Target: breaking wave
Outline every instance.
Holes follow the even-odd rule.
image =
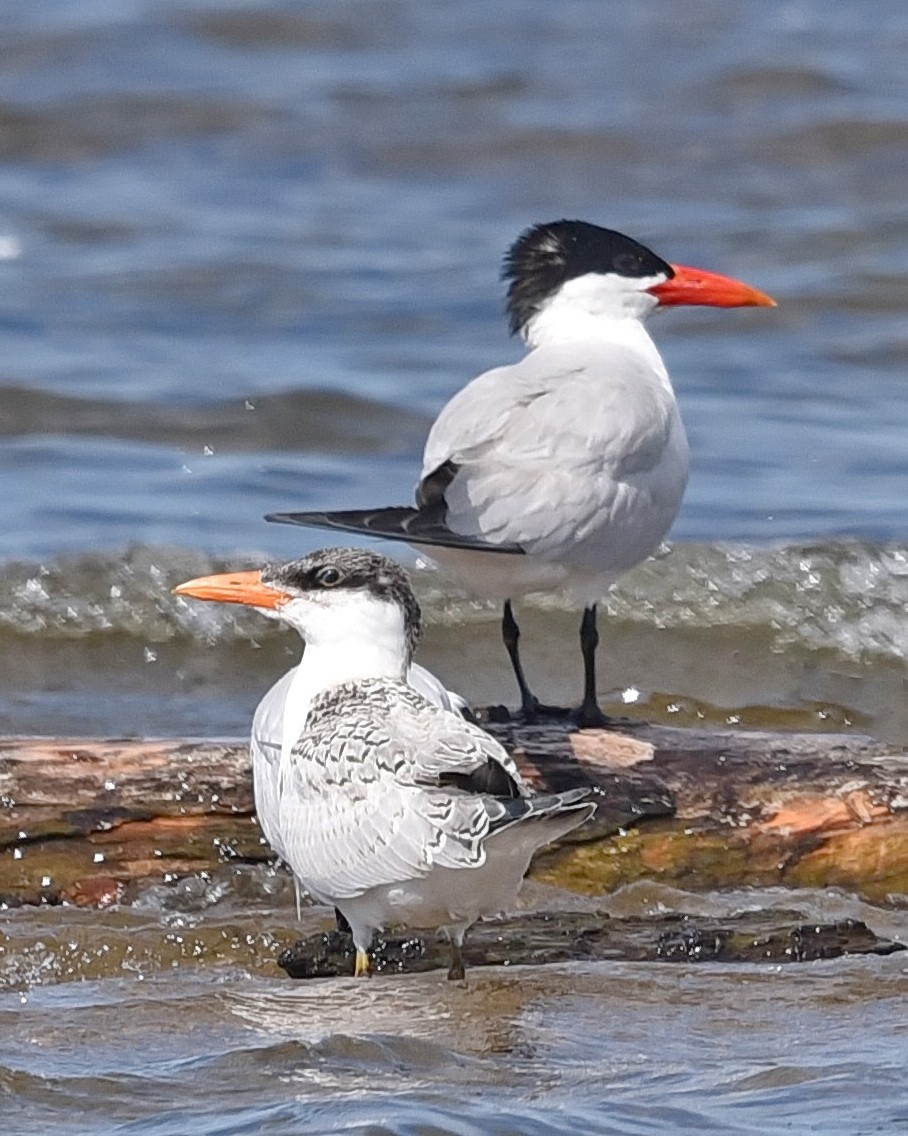
[[[673,546],[627,575],[602,598],[602,611],[631,631],[635,625],[661,629],[719,629],[759,634],[777,649],[800,648],[834,652],[847,659],[905,660],[908,656],[908,545],[842,541],[768,547],[687,543]],[[254,553],[226,560],[183,549],[137,545],[121,553],[85,553],[62,556],[48,562],[9,562],[0,567],[0,586],[8,599],[0,613],[0,637],[72,640],[85,637],[128,636],[153,644],[182,638],[210,643],[268,640],[281,634],[277,627],[239,607],[188,601],[171,595],[171,587],[193,576],[264,563]],[[433,568],[417,560],[413,574],[427,621],[451,625],[493,621],[496,608],[470,599]],[[521,603],[549,610],[568,610],[574,606],[567,597],[555,594],[529,598]]]

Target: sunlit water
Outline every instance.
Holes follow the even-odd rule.
[[[612,963],[473,970],[465,986],[447,982],[441,973],[360,981],[342,978],[295,984],[274,976],[277,948],[293,934],[289,913],[259,903],[247,912],[223,899],[205,911],[159,895],[132,913],[16,912],[10,916],[0,970],[12,989],[0,996],[0,1087],[9,1133],[397,1133],[468,1136],[565,1133],[621,1134],[711,1132],[736,1134],[900,1132],[908,1120],[908,1095],[904,1075],[908,970],[902,955],[801,965],[708,966]],[[680,909],[717,917],[756,906],[792,906],[792,896],[780,891],[704,898],[638,884],[603,904],[616,915]],[[906,936],[906,916],[874,909],[834,892],[800,894],[796,902],[807,918],[862,916],[884,933]],[[275,927],[274,939],[257,933],[262,923]]]
[[[905,169],[908,165],[908,16],[902,3],[615,0],[274,3],[14,0],[6,5],[0,55],[0,585],[0,730],[8,733],[241,734],[262,691],[300,650],[293,638],[254,616],[173,600],[172,584],[221,565],[288,558],[325,542],[318,534],[263,524],[266,510],[409,501],[427,426],[443,402],[472,375],[519,354],[505,332],[497,267],[508,243],[531,221],[574,215],[627,230],[668,258],[731,273],[776,296],[776,311],[676,311],[653,323],[691,436],[695,470],[669,553],[634,572],[604,599],[601,689],[609,704],[659,720],[867,730],[900,743],[908,739],[906,471],[908,456]],[[271,930],[290,932],[290,896],[256,905],[249,891],[221,946],[171,955],[174,911],[151,901],[138,913],[14,912],[1,968],[0,1129],[5,1133],[556,1133],[887,1133],[907,1130],[904,964],[899,956],[783,969],[609,965],[480,974],[462,991],[428,976],[352,988],[341,980],[298,987],[275,975]],[[417,576],[428,624],[423,659],[474,702],[514,701],[492,611],[427,572]],[[526,657],[535,685],[557,702],[577,697],[576,613],[557,596],[522,608]],[[195,915],[216,938],[224,916],[217,907]]]

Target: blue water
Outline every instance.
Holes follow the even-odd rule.
[[[0,331],[3,401],[0,557],[52,557],[58,552],[165,543],[226,553],[254,549],[280,557],[317,544],[319,536],[265,526],[260,515],[269,509],[408,501],[426,429],[442,403],[473,375],[520,352],[506,335],[498,270],[506,246],[529,222],[575,215],[626,230],[669,258],[735,274],[776,296],[777,311],[675,311],[652,326],[676,382],[693,446],[694,475],[675,537],[769,541],[847,533],[896,540],[905,532],[904,473],[908,460],[905,195],[908,13],[900,2],[864,7],[844,2],[689,3],[671,16],[659,1],[373,4],[95,3],[8,4],[0,74]],[[339,402],[331,432],[307,421],[306,395],[360,395],[364,403]],[[283,421],[282,439],[255,424],[266,395]],[[384,445],[356,443],[380,409]],[[38,393],[58,396],[39,413],[29,398]],[[396,444],[395,410],[408,421]],[[182,433],[161,427],[190,417]]]

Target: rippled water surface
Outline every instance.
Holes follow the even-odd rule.
[[[287,909],[282,918],[261,901],[241,909],[223,897],[205,912],[159,894],[133,912],[17,911],[10,920],[0,972],[11,988],[0,996],[0,1077],[7,1131],[53,1133],[340,1133],[484,1136],[717,1132],[729,1136],[787,1133],[898,1133],[908,1124],[908,1093],[904,1077],[908,974],[903,955],[788,966],[707,966],[615,963],[482,969],[471,972],[466,986],[448,982],[437,972],[413,977],[321,980],[296,984],[274,977],[278,944],[293,935]],[[631,887],[604,904],[618,915],[680,908],[714,916],[772,903],[791,907],[791,895],[744,893],[712,898],[682,895],[669,889]],[[809,918],[860,916],[887,934],[906,936],[906,916],[873,909],[837,893],[803,893],[796,902]]]
[[[440,983],[436,974],[356,988],[351,980],[324,981],[302,990],[234,971],[215,976],[202,971],[136,985],[116,980],[40,990],[0,1013],[26,1050],[30,1071],[0,1068],[0,1082],[16,1099],[12,1121],[50,1134],[113,1131],[120,1133],[407,1133],[481,1136],[711,1132],[750,1134],[902,1131],[908,1119],[902,1053],[890,1030],[908,981],[890,965],[855,970],[828,964],[812,975],[663,969],[657,975],[628,964],[481,974],[465,990]],[[868,1012],[873,977],[872,1004],[889,1010],[888,1020],[867,1022],[859,1054],[854,1053],[854,1019]],[[78,1044],[60,1028],[61,1017],[80,1028]],[[742,1039],[738,1004],[747,1002],[749,1030]],[[137,1031],[149,1037],[138,1054],[131,1043]],[[111,999],[120,1003],[113,1033]],[[651,1029],[657,1014],[663,1029]]]
[[[631,573],[604,601],[601,689],[611,704],[661,720],[868,730],[896,741],[908,740],[908,547],[906,543],[908,11],[902,2],[661,0],[300,0],[72,0],[68,3],[7,2],[0,49],[0,731],[80,734],[241,734],[260,695],[300,646],[253,614],[214,610],[171,598],[172,584],[221,565],[288,558],[324,542],[318,534],[263,524],[266,510],[409,501],[426,430],[443,402],[476,372],[519,355],[506,335],[498,270],[505,247],[528,223],[578,216],[630,232],[670,259],[730,273],[776,296],[775,311],[676,311],[653,323],[690,431],[695,469],[670,552]],[[904,965],[897,956],[777,970],[607,965],[479,974],[465,991],[427,978],[299,987],[274,977],[272,927],[290,934],[290,897],[254,904],[255,888],[235,912],[192,915],[227,946],[171,953],[179,911],[166,903],[102,916],[66,910],[13,913],[0,972],[0,1092],[3,1133],[502,1133],[893,1133],[908,1130]],[[417,580],[429,624],[423,659],[474,702],[514,701],[492,612],[426,570]],[[560,702],[577,692],[576,614],[558,596],[523,606],[526,657],[535,685]],[[124,967],[124,941],[147,961]]]
[[[692,1],[670,15],[659,0],[548,2],[537,0],[251,4],[203,2],[30,4],[8,4],[0,74],[0,315],[4,494],[0,503],[0,553],[10,557],[164,541],[225,552],[254,547],[285,556],[316,537],[266,529],[259,517],[267,508],[409,500],[425,428],[444,400],[474,374],[520,351],[506,336],[497,273],[507,243],[532,221],[574,215],[628,230],[670,258],[738,274],[779,298],[778,311],[675,311],[654,328],[678,387],[695,454],[695,475],[676,533],[680,538],[777,540],[845,533],[884,539],[903,535],[907,420],[905,319],[906,11],[896,0],[866,8],[840,0]]]
[[[908,545],[857,543],[799,543],[779,547],[685,544],[629,573],[603,601],[600,687],[608,704],[624,712],[677,723],[715,722],[841,730],[855,728],[898,742],[908,738],[906,667],[908,656]],[[0,566],[0,582],[9,598],[0,620],[0,731],[55,734],[234,735],[246,733],[255,705],[276,676],[298,660],[302,645],[295,634],[243,607],[190,602],[169,594],[176,582],[224,568],[224,559],[184,550],[135,546],[123,554],[68,554],[45,566],[31,561]],[[413,572],[427,626],[419,658],[475,704],[514,703],[513,679],[500,643],[497,609],[460,594],[433,569]],[[567,705],[576,697],[580,681],[576,610],[565,598],[551,595],[521,607],[525,660],[539,686]],[[229,558],[231,564],[258,562],[248,556]]]

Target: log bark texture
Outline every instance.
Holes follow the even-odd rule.
[[[859,735],[700,730],[630,724],[614,730],[576,731],[562,723],[534,726],[494,723],[487,726],[512,751],[529,781],[542,790],[592,784],[597,798],[597,815],[560,847],[541,856],[533,869],[537,878],[595,895],[643,877],[693,890],[738,885],[843,886],[875,902],[908,902],[908,754]],[[270,856],[253,818],[248,748],[237,740],[59,739],[9,738],[0,740],[0,902],[104,904],[129,897],[146,884],[179,875],[215,871],[229,859],[264,860]]]

